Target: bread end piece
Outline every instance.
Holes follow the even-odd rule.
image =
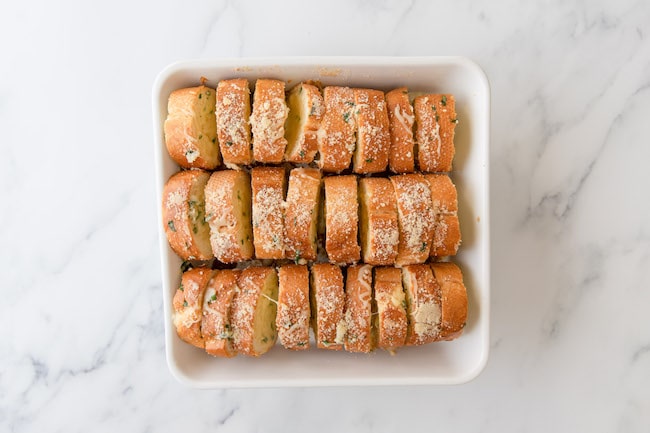
[[[409,322],[406,345],[422,345],[435,341],[439,338],[441,322],[441,303],[440,288],[434,277],[430,266],[426,264],[419,264],[402,267],[402,276],[407,308],[408,322]]]
[[[461,335],[466,325],[468,306],[467,290],[463,282],[462,272],[458,266],[449,262],[431,264],[434,275],[440,287],[441,293],[441,328],[439,338],[441,340],[453,340]]]
[[[201,331],[202,310],[204,295],[208,283],[213,274],[211,269],[203,267],[199,267],[184,272],[181,278],[181,283],[174,296],[172,301],[173,311],[172,320],[174,324],[178,335],[182,340],[199,348],[205,348],[205,343]]]
[[[414,108],[416,123],[416,134],[418,165],[422,172],[448,172],[452,170],[452,163],[455,152],[454,141],[455,128],[458,121],[455,109],[455,100],[452,94],[430,94],[416,97],[414,101]]]

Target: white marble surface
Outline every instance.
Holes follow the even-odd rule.
[[[131,431],[412,431],[604,431],[647,432],[650,428],[650,216],[650,139],[650,4],[646,1],[443,2],[411,1],[292,2],[281,7],[263,1],[145,2],[48,2],[3,2],[0,8],[0,271],[0,431],[22,432]],[[464,386],[205,391],[186,390],[170,376],[164,358],[161,281],[157,249],[150,97],[153,78],[166,64],[179,59],[227,56],[322,55],[453,55],[466,55],[483,66],[492,84],[492,340],[489,365],[478,379]]]

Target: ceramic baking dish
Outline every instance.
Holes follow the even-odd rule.
[[[288,88],[302,80],[319,80],[325,85],[340,85],[375,88],[387,91],[398,86],[406,86],[412,91],[451,93],[455,95],[459,123],[456,130],[456,153],[452,178],[457,186],[459,199],[459,214],[463,238],[459,254],[453,259],[463,270],[469,301],[468,319],[464,334],[457,340],[401,349],[395,356],[380,350],[368,355],[312,349],[301,352],[287,351],[278,346],[257,360],[241,356],[231,359],[216,359],[177,338],[171,319],[171,303],[174,292],[179,285],[181,261],[168,246],[161,220],[160,206],[158,225],[161,255],[166,353],[171,372],[181,383],[198,388],[370,385],[395,385],[456,384],[470,381],[482,371],[488,358],[489,342],[490,281],[489,264],[489,85],[485,74],[474,62],[461,57],[297,57],[291,58],[222,59],[189,61],[172,64],[159,73],[153,88],[153,108],[157,203],[161,203],[161,193],[165,181],[179,169],[166,152],[163,133],[163,123],[167,113],[167,99],[172,91],[179,88],[199,85],[201,77],[207,78],[207,85],[214,87],[220,79],[243,77],[253,81],[261,77],[281,79],[288,83]]]

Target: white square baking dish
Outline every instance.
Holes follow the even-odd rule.
[[[160,207],[158,222],[161,254],[167,362],[173,374],[180,382],[195,388],[224,388],[304,386],[457,384],[472,380],[481,372],[487,362],[489,346],[490,277],[489,218],[489,85],[483,70],[470,60],[460,57],[298,57],[294,58],[221,59],[189,61],[172,64],[159,73],[153,88],[153,108],[157,197],[160,204],[164,182],[179,169],[166,152],[163,133],[163,123],[167,113],[167,99],[172,91],[179,88],[199,85],[202,76],[208,79],[207,85],[214,87],[220,79],[243,77],[253,80],[262,77],[286,80],[288,89],[294,84],[307,79],[319,80],[325,85],[340,85],[375,88],[385,90],[406,85],[410,90],[455,94],[459,123],[456,130],[456,153],[452,177],[458,188],[459,211],[463,240],[459,253],[454,260],[463,270],[469,301],[468,319],[464,334],[456,340],[400,349],[395,356],[380,350],[368,355],[312,349],[302,352],[294,352],[277,347],[257,360],[241,356],[231,359],[216,359],[177,338],[171,319],[172,297],[179,283],[181,260],[169,248],[163,228]]]

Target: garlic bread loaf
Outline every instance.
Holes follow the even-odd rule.
[[[307,83],[300,83],[289,92],[288,99],[289,113],[285,125],[285,136],[287,140],[287,144],[285,156],[285,160],[294,163],[311,163],[313,160],[318,150],[318,141],[317,134],[324,111],[324,105],[323,98],[317,86]]]
[[[243,171],[233,170],[224,170],[213,172],[205,188],[206,216],[210,229],[210,238],[214,256],[223,263],[234,263],[251,259],[253,255],[253,238],[251,224],[251,187],[249,174]]]
[[[283,259],[285,254],[284,235],[284,192],[286,187],[285,170],[281,167],[255,167],[251,171],[253,234],[256,259]]]
[[[279,286],[276,325],[279,340],[283,347],[293,350],[304,350],[309,348],[309,331],[311,314],[309,292],[309,271],[306,265],[290,265],[281,266],[278,271]]]
[[[217,139],[215,110],[216,90],[205,86],[199,86],[190,88],[179,89],[171,93],[168,102],[168,114],[164,124],[165,143],[169,154],[175,162],[184,168],[198,168],[212,170],[221,164],[221,158]]]
[[[210,173],[200,170],[190,170],[179,172],[171,176],[163,188],[162,197],[162,222],[170,247],[184,260],[192,259],[205,260],[212,258],[212,249],[210,243],[209,227],[206,221],[204,188],[210,177]]]
[[[250,116],[251,112],[250,91],[248,80],[241,78],[239,79],[223,80],[219,82],[216,91],[216,122],[219,145],[223,159],[224,164],[230,168],[237,168],[237,166],[250,164],[253,160],[251,148],[251,139]]]
[[[253,137],[253,156],[255,161],[263,163],[280,163],[283,159],[287,143],[284,126],[289,111],[285,99],[285,85],[284,81],[268,79],[257,79],[255,87],[253,107],[250,119]]]
[[[389,155],[389,167],[392,172],[397,173],[409,173],[414,171],[415,165],[415,143],[413,131],[415,120],[413,108],[409,100],[408,89],[404,87],[392,90],[386,94],[386,99],[390,131],[390,137],[391,141]]]

